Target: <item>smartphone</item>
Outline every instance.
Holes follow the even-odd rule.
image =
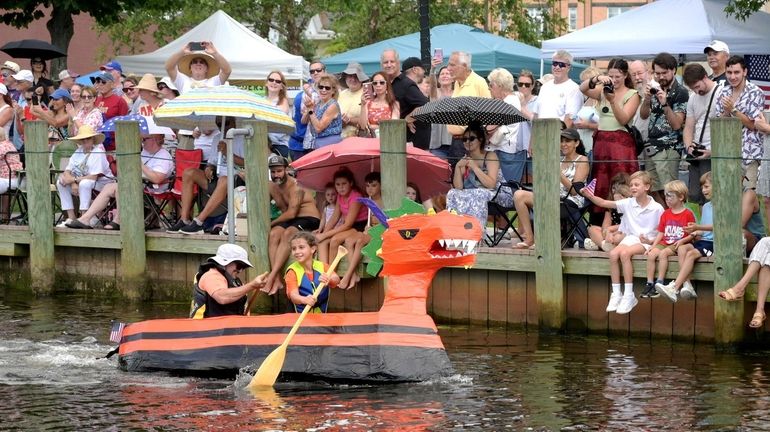
[[[190,42],[188,46],[191,51],[204,51],[205,49],[202,42]]]
[[[442,61],[443,61],[443,49],[441,48],[436,48],[435,47],[433,56],[435,60]]]
[[[373,83],[369,82],[367,83],[363,83],[363,87],[366,100],[367,99],[372,99],[373,97],[373,89],[372,84]]]

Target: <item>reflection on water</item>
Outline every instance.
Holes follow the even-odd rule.
[[[185,315],[187,304],[139,305],[127,309],[123,303],[73,296],[30,300],[18,294],[0,292],[0,382],[2,430],[313,430],[526,430],[769,430],[770,388],[767,352],[720,353],[707,345],[676,344],[667,341],[615,340],[592,336],[552,336],[460,327],[441,327],[441,333],[457,374],[434,382],[378,386],[330,385],[322,383],[279,383],[273,391],[252,394],[232,381],[119,372],[115,360],[102,358],[112,347],[107,340],[110,319],[134,320]]]

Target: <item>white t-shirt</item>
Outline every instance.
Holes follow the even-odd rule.
[[[100,144],[93,147],[92,151],[87,154],[83,152],[82,147],[78,147],[69,159],[69,163],[65,169],[71,172],[74,176],[79,177],[90,175],[99,175],[107,177],[113,177],[107,160],[105,150],[103,146]]]
[[[212,150],[213,160],[209,158],[208,163],[217,165],[217,176],[227,176],[227,165],[226,154],[223,154],[216,151],[216,146],[214,146]],[[244,140],[240,140],[240,143],[234,140],[225,140],[231,143],[234,156],[244,158]],[[236,175],[238,171],[238,165],[234,164]]]
[[[579,89],[579,85],[570,79],[556,85],[552,80],[545,84],[541,89],[537,99],[536,113],[538,118],[556,118],[563,120],[566,114],[575,115],[583,105],[583,96]]]
[[[174,167],[174,163],[170,154],[166,149],[162,148],[154,154],[152,154],[142,148],[141,157],[142,165],[145,165],[153,171],[161,173],[168,177],[172,172]],[[156,191],[162,191],[167,190],[169,186],[166,182],[160,185],[154,185],[153,188]]]
[[[693,92],[690,95],[687,105],[687,118],[695,119],[696,123],[693,132],[693,142],[698,142],[702,131],[703,131],[703,137],[700,143],[710,150],[711,149],[710,134],[710,122],[706,121],[704,126],[706,111],[709,106],[709,102],[711,101],[711,106],[708,115],[708,119],[716,117],[716,106],[719,102],[718,95],[714,95],[714,100],[710,101],[713,93],[719,89],[719,85],[714,85],[711,91],[702,96]]]
[[[519,143],[518,135],[520,126],[519,122],[514,124],[504,125],[500,126],[493,136],[497,142],[493,143],[490,141],[486,148],[487,151],[494,151],[499,150],[511,154],[527,149],[525,148],[516,148]],[[503,101],[507,103],[519,110],[521,109],[521,100],[514,94],[509,94]]]
[[[190,77],[182,73],[177,70],[177,75],[174,84],[177,88],[180,94],[183,94],[192,88],[213,87],[223,85],[218,74],[210,78],[198,81],[199,80],[194,80]]]
[[[664,210],[662,206],[651,197],[648,196],[649,203],[644,207],[640,206],[636,199],[632,197],[616,201],[615,202],[618,212],[623,214],[619,229],[622,233],[639,237],[643,236],[650,240],[654,238],[657,234],[657,229],[660,218]]]
[[[209,160],[212,156],[216,156],[217,149],[217,145],[220,139],[221,133],[220,131],[215,129],[209,135],[205,134],[201,130],[201,135],[194,140],[194,149],[201,149],[203,152],[203,160]]]

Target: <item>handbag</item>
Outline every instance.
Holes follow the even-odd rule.
[[[632,137],[634,141],[635,145],[635,154],[638,155],[644,151],[646,143],[643,137],[641,131],[637,127],[625,125],[625,127],[628,132]]]

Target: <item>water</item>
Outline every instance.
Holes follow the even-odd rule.
[[[121,372],[113,359],[102,358],[113,346],[108,339],[109,320],[115,317],[126,320],[183,316],[188,304],[127,305],[79,295],[30,300],[19,293],[0,292],[0,430],[36,431],[41,430],[226,430],[325,431],[348,430],[570,430],[770,430],[770,376],[766,351],[720,353],[708,345],[677,344],[665,341],[632,340],[577,336],[545,336],[512,331],[459,327],[442,327],[441,334],[457,373],[452,377],[425,383],[372,386],[332,385],[321,383],[279,383],[273,392],[254,394],[238,388],[233,381]]]

